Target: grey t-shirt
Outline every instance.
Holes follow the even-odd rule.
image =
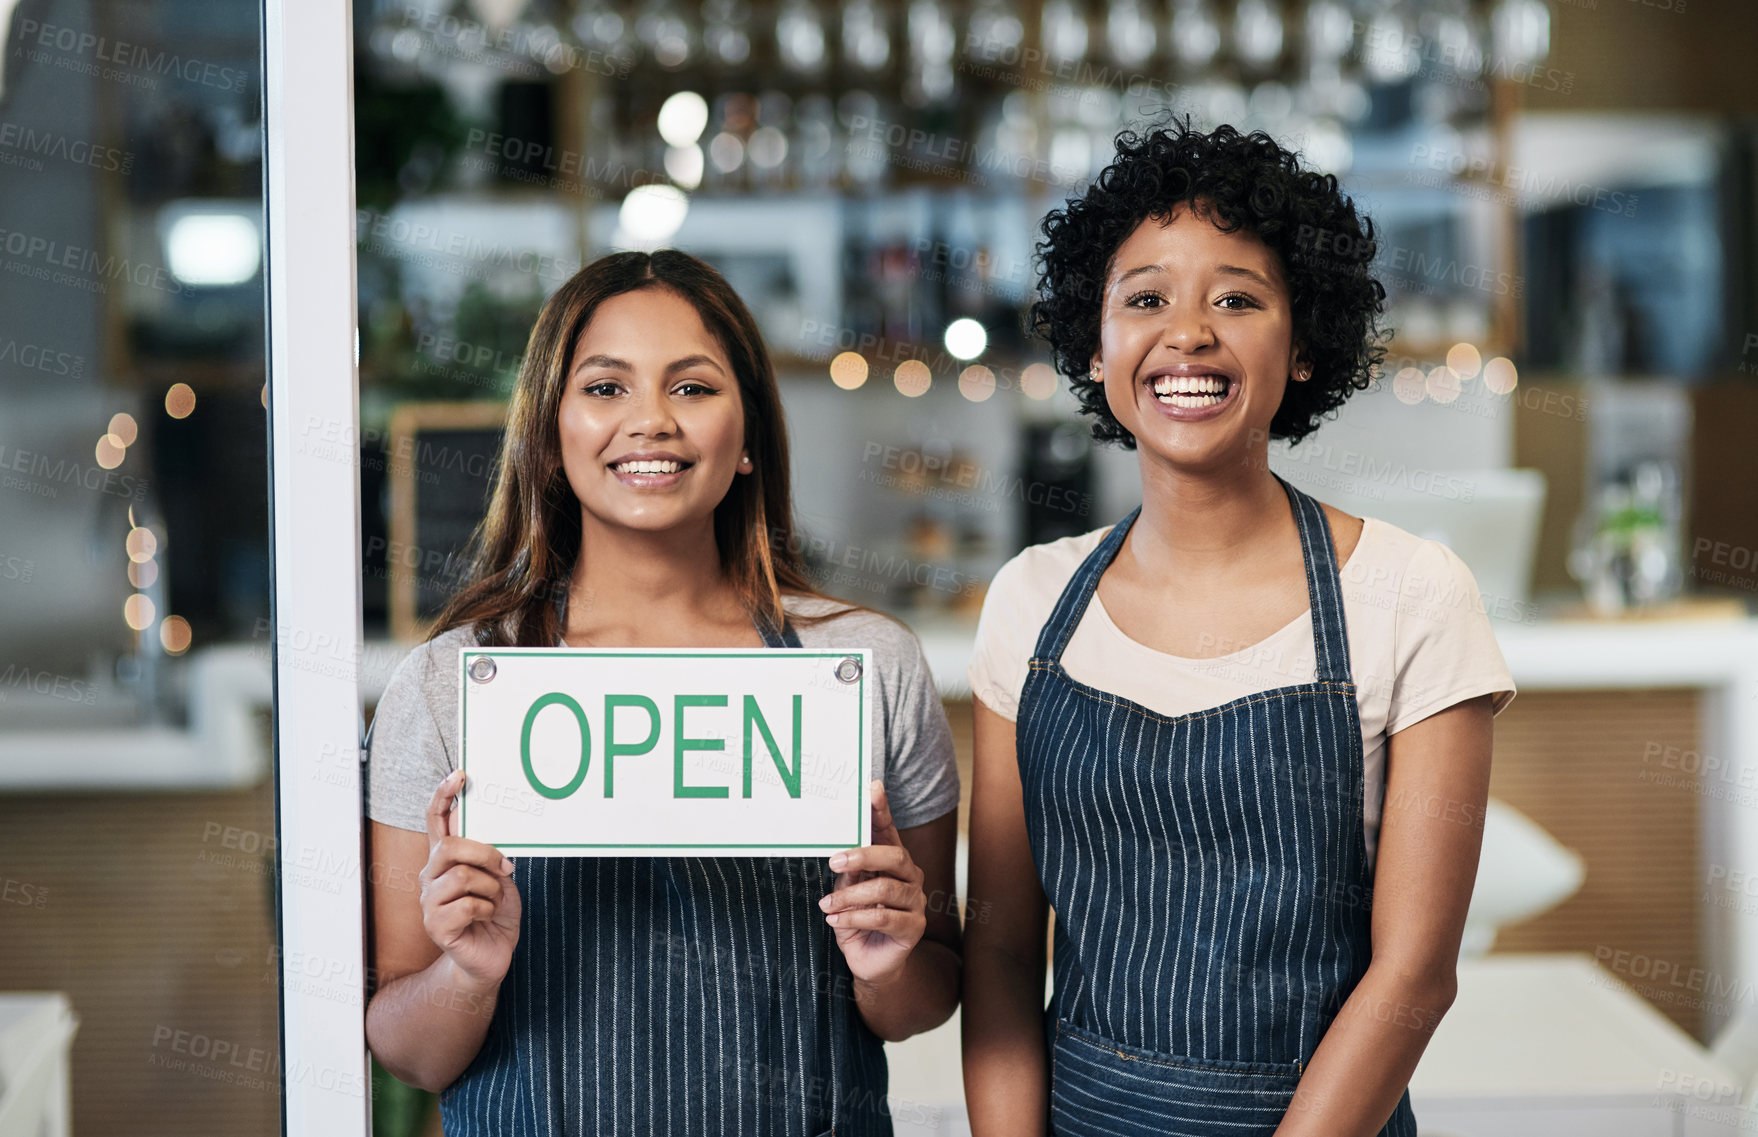
[[[949,725],[914,633],[888,617],[865,611],[851,611],[821,622],[795,626],[802,645],[809,648],[865,647],[873,650],[872,667],[878,694],[871,705],[876,777],[883,778],[895,825],[904,830],[936,819],[958,807],[960,783]],[[414,648],[395,669],[376,708],[371,731],[368,772],[368,817],[402,829],[424,831],[426,807],[439,783],[455,769],[458,734],[458,653],[475,645],[469,629],[459,627]],[[790,598],[786,605],[789,615],[804,616],[834,609],[823,600]]]

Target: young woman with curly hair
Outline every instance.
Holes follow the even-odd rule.
[[[1301,439],[1371,378],[1381,357],[1383,289],[1372,277],[1373,228],[1329,176],[1311,172],[1267,136],[1184,126],[1119,135],[1116,159],[1084,194],[1044,220],[1034,321],[1099,437],[1138,453],[1143,504],[1113,527],[1024,550],[997,574],[984,608],[969,678],[977,699],[969,893],[988,913],[966,929],[963,1036],[966,1089],[976,1136],[1179,1134],[1183,1137],[1414,1136],[1406,1083],[1455,988],[1455,965],[1477,861],[1490,760],[1491,720],[1514,688],[1465,565],[1443,545],[1323,506],[1278,478],[1266,463],[1271,439]],[[1046,919],[1054,910],[1053,995],[1044,1007]]]

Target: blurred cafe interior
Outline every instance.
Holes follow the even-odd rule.
[[[790,427],[799,542],[823,589],[898,616],[920,636],[953,725],[969,795],[971,701],[964,670],[987,581],[1021,547],[1111,524],[1140,491],[1132,453],[1095,444],[1042,346],[1024,331],[1038,222],[1107,165],[1118,130],[1164,111],[1268,132],[1334,174],[1374,219],[1394,335],[1380,379],[1306,443],[1272,448],[1275,469],[1325,502],[1446,542],[1470,565],[1521,695],[1496,722],[1491,802],[1457,1001],[1411,1086],[1425,1134],[1687,1134],[1758,1124],[1758,738],[1758,87],[1751,80],[1758,5],[1687,0],[354,0],[359,427],[310,429],[300,443],[359,464],[366,706],[463,577],[459,552],[484,506],[512,382],[541,302],[580,265],[615,249],[678,246],[715,264],[753,308],[775,361]],[[258,5],[227,0],[0,0],[0,554],[0,1134],[245,1134],[279,1126],[281,998],[359,999],[364,976],[295,966],[278,952],[264,247],[262,30]],[[955,1022],[890,1049],[898,1134],[965,1134]],[[432,1099],[373,1072],[375,1134],[439,1133]],[[359,859],[318,854],[300,871],[353,888]]]

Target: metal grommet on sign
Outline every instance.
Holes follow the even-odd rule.
[[[485,683],[491,680],[495,676],[497,668],[492,658],[485,656],[480,656],[473,660],[469,667],[469,673],[474,682]]]
[[[838,680],[845,683],[853,683],[861,677],[862,671],[862,664],[858,658],[850,656],[845,658],[838,663],[835,669],[835,675]]]

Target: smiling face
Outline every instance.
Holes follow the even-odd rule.
[[[665,287],[621,293],[600,304],[576,343],[557,417],[564,470],[589,523],[654,532],[707,524],[737,476],[752,469],[744,454],[744,411],[739,385],[726,354],[689,302]]]
[[[1267,446],[1268,430],[1291,374],[1302,374],[1292,336],[1292,304],[1278,258],[1257,236],[1244,231],[1225,233],[1200,214],[1180,206],[1169,220],[1147,218],[1123,241],[1111,261],[1102,304],[1099,354],[1092,362],[1102,378],[1107,405],[1120,424],[1134,436],[1142,455],[1196,471],[1242,461]]]

